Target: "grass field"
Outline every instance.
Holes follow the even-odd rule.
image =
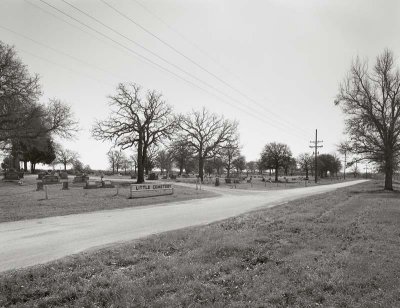
[[[44,265],[0,274],[0,306],[13,307],[195,307],[203,306],[229,307],[400,307],[400,227],[400,192],[382,192],[382,185],[372,181],[367,183],[291,202],[286,205],[250,213],[202,227],[197,227],[155,235],[145,239],[70,257]]]
[[[116,188],[94,189],[83,189],[82,184],[76,185],[70,185],[70,190],[61,190],[61,185],[48,185],[48,200],[46,200],[44,191],[36,191],[36,178],[28,176],[22,186],[15,183],[3,182],[0,181],[0,222],[14,221],[28,219],[80,213],[102,210],[138,206],[149,205],[167,202],[181,201],[191,199],[212,197],[217,195],[210,192],[196,190],[191,188],[176,186],[173,195],[160,196],[137,199],[128,199],[129,195],[129,187],[119,187],[118,196]]]

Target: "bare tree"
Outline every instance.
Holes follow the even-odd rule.
[[[395,67],[394,58],[391,51],[385,50],[382,54],[378,56],[372,71],[369,71],[367,62],[361,62],[358,57],[351,66],[349,74],[341,84],[335,103],[341,107],[346,116],[346,127],[351,139],[351,144],[355,153],[361,154],[365,159],[374,161],[382,165],[385,173],[385,189],[389,190],[393,190],[392,180],[396,160],[399,158],[400,152],[399,133],[400,135],[400,74],[399,69]]]
[[[275,181],[278,182],[278,176],[279,168],[284,166],[286,162],[290,160],[292,154],[289,147],[285,144],[273,142],[266,145],[261,155],[261,161],[264,169],[268,169],[272,166],[275,170]]]
[[[131,163],[131,169],[133,166],[134,170],[133,171],[136,176],[137,170],[137,152],[129,156],[129,160]]]
[[[133,163],[123,152],[123,156],[120,163],[121,169],[125,170],[124,171],[124,175],[128,174],[127,173],[127,170],[131,168],[132,168]]]
[[[233,161],[239,157],[240,155],[240,150],[238,141],[238,137],[235,137],[234,139],[227,142],[226,145],[222,146],[220,151],[219,156],[222,160],[225,168],[227,172],[227,176],[229,179],[231,170],[233,167]]]
[[[255,172],[257,168],[257,162],[255,161],[250,161],[246,163],[246,167],[247,175],[249,174],[249,170],[251,174],[255,174]]]
[[[121,150],[115,149],[110,149],[107,153],[107,157],[111,167],[113,175],[115,172],[116,171],[118,173],[124,159],[125,158]]]
[[[311,169],[313,165],[313,157],[308,153],[303,153],[299,155],[297,161],[299,163],[301,170],[303,170],[306,174],[306,178],[308,178],[309,172]]]
[[[73,164],[79,157],[78,153],[68,149],[66,149],[59,145],[57,145],[56,150],[56,161],[64,166],[64,170],[66,171],[68,163],[69,164]]]
[[[177,139],[173,141],[169,147],[169,148],[172,153],[172,157],[176,164],[179,169],[179,175],[182,175],[183,171],[186,167],[188,162],[191,158],[193,156],[193,152],[188,143],[186,140],[177,138]]]
[[[110,100],[111,114],[108,119],[96,122],[92,129],[92,135],[98,140],[106,140],[113,141],[116,146],[126,149],[135,146],[137,150],[138,172],[137,183],[144,183],[144,168],[146,161],[149,147],[157,144],[165,138],[169,138],[175,129],[175,119],[172,113],[172,108],[163,100],[161,95],[155,91],[148,91],[144,101],[140,96],[140,87],[135,84],[118,84],[116,95],[108,97]]]
[[[164,149],[163,149],[159,151],[158,152],[155,159],[156,166],[160,168],[161,172],[162,175],[164,170],[166,171],[166,175],[168,178],[169,173],[171,170],[173,162],[173,156],[171,151]]]
[[[144,166],[145,174],[148,175],[150,175],[149,174],[155,166],[156,164],[156,159],[158,151],[158,147],[156,146],[150,146],[147,151],[147,153],[146,158],[144,162]]]
[[[58,136],[62,138],[73,138],[78,131],[79,130],[78,123],[70,106],[59,99],[52,98],[46,106],[44,106],[44,117],[43,115],[45,130],[39,133],[42,135],[50,133]]]
[[[237,134],[238,123],[235,121],[231,121],[218,116],[216,114],[210,113],[204,108],[200,111],[194,111],[189,114],[182,116],[179,121],[179,126],[185,139],[196,154],[198,158],[199,170],[199,176],[203,181],[204,169],[204,163],[206,159],[214,157],[219,150],[230,141],[234,140],[234,139]]]
[[[246,159],[244,155],[240,155],[234,159],[232,163],[232,165],[235,167],[237,174],[238,172],[239,176],[246,167]]]
[[[346,179],[346,168],[348,167],[347,160],[347,156],[352,152],[351,145],[349,141],[342,141],[337,147],[339,153],[343,155],[344,155],[344,159],[343,174],[344,179]]]

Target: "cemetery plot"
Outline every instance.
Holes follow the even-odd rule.
[[[227,178],[224,176],[219,177],[213,176],[205,176],[202,185],[207,186],[218,186],[221,188],[237,189],[252,190],[268,190],[287,189],[305,187],[317,185],[332,184],[339,181],[342,183],[343,179],[339,177],[335,177],[319,179],[319,183],[317,184],[303,176],[280,176],[277,183],[274,180],[274,176],[265,175],[253,175],[249,174],[248,176],[242,175],[244,176],[233,178]],[[186,183],[190,184],[199,185],[199,179],[192,176],[190,177],[186,176],[184,177],[177,177],[176,182]],[[346,180],[353,180],[350,178]]]
[[[0,222],[12,221],[80,213],[129,207],[143,206],[156,204],[217,196],[217,194],[211,192],[195,190],[195,187],[191,188],[178,186],[174,187],[174,194],[168,194],[149,196],[145,198],[139,198],[129,199],[131,182],[126,185],[118,184],[108,180],[103,181],[105,186],[112,186],[106,189],[101,188],[95,189],[83,189],[84,183],[69,184],[69,190],[62,190],[62,180],[56,185],[46,185],[48,199],[46,199],[46,191],[36,191],[37,181],[36,176],[27,175],[23,185],[19,185],[9,182],[0,182]]]

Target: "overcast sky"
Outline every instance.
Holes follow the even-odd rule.
[[[40,74],[44,101],[55,96],[71,105],[82,129],[75,140],[59,140],[64,146],[78,152],[83,163],[95,168],[107,168],[106,153],[112,144],[94,141],[90,134],[90,129],[96,119],[104,119],[109,112],[107,95],[113,95],[118,82],[134,82],[141,85],[144,91],[152,89],[162,92],[165,100],[178,112],[186,113],[204,106],[211,111],[239,121],[239,127],[242,150],[248,161],[258,159],[264,145],[273,141],[283,142],[289,145],[294,155],[304,152],[312,152],[309,146],[317,128],[324,146],[319,153],[333,153],[337,143],[344,139],[344,114],[333,104],[339,83],[345,76],[353,59],[358,55],[371,61],[386,48],[392,49],[397,58],[400,54],[400,1],[338,1],[198,0],[105,0],[110,6],[99,0],[0,0],[0,40],[15,47],[22,61],[28,65],[30,72]],[[69,3],[100,21],[102,25],[65,3]],[[123,13],[129,20],[117,13],[113,8]],[[78,21],[88,25],[92,30],[82,25]],[[70,19],[62,11],[77,20]]]

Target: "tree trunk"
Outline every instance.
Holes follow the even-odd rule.
[[[203,172],[204,166],[204,159],[203,157],[199,157],[199,176],[201,181],[203,182],[203,178],[204,174]]]
[[[31,173],[34,174],[35,172],[35,170],[36,164],[31,162]]]
[[[393,157],[391,153],[387,153],[385,159],[385,164],[384,168],[385,172],[385,184],[384,189],[387,190],[393,190],[393,185],[392,181],[393,175]]]
[[[140,135],[138,145],[138,157],[137,161],[138,163],[137,170],[138,168],[137,177],[137,183],[139,184],[144,183],[144,172],[143,153],[143,143]]]
[[[27,172],[28,170],[27,163],[26,159],[23,163],[24,163],[24,171]]]
[[[68,170],[66,169],[67,163],[62,164],[64,165],[64,171]]]
[[[276,166],[275,169],[275,182],[278,182],[278,172],[279,166]]]
[[[305,172],[306,170],[306,177],[308,180],[308,168],[306,168]]]

